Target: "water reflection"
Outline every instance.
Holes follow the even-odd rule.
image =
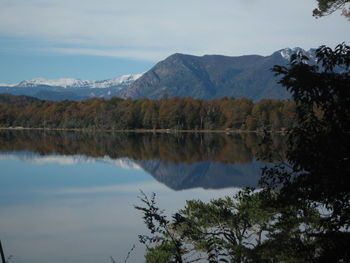
[[[269,144],[261,144],[262,138],[253,133],[235,134],[189,133],[166,134],[158,133],[102,133],[63,131],[12,131],[8,130],[0,132],[0,151],[5,155],[11,153],[19,158],[36,163],[53,162],[64,164],[75,164],[83,162],[92,162],[96,161],[110,163],[123,168],[142,169],[150,174],[158,181],[166,185],[173,190],[180,190],[200,187],[206,189],[217,189],[227,187],[257,186],[260,175],[260,170],[268,162],[274,162],[283,158],[284,149],[283,136],[274,136]]]
[[[232,194],[244,185],[256,185],[260,172],[260,167],[283,156],[283,137],[274,137],[269,145],[259,145],[262,139],[253,134],[222,135],[216,134],[146,134],[28,131],[0,131],[0,234],[6,253],[14,255],[13,262],[20,263],[83,263],[110,262],[109,256],[113,256],[121,263],[132,245],[137,245],[127,263],[143,263],[144,247],[138,243],[137,235],[145,232],[140,213],[134,209],[140,189],[147,193],[156,192],[159,205],[171,213],[183,207],[185,200],[192,199],[208,200]]]

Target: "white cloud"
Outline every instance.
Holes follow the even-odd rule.
[[[316,47],[322,44],[334,45],[343,41],[349,41],[349,36],[344,34],[348,29],[348,21],[337,14],[317,20],[312,17],[311,13],[316,4],[314,1],[297,0],[292,2],[288,0],[249,1],[227,0],[216,1],[208,0],[174,1],[154,0],[150,1],[138,0],[125,1],[109,0],[98,1],[90,0],[53,0],[49,2],[41,0],[0,0],[1,4],[0,15],[0,35],[12,36],[26,38],[35,38],[46,43],[46,49],[67,53],[142,59],[156,61],[175,52],[180,52],[200,55],[210,53],[233,55],[252,53],[269,54],[278,49],[289,46],[300,46],[304,48]]]
[[[60,48],[51,48],[46,51],[52,51],[65,54],[69,54],[90,55],[97,56],[114,57],[130,59],[138,59],[148,61],[158,61],[165,58],[167,56],[172,53],[175,53],[176,51],[172,52],[168,50],[145,49],[141,48],[127,49],[122,48],[118,49],[98,48],[81,48],[77,47],[71,48],[62,47]]]

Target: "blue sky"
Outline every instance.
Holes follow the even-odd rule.
[[[41,77],[48,78],[58,78],[65,77],[100,80],[110,78],[129,73],[140,73],[149,69],[157,62],[176,52],[198,55],[211,54],[220,54],[234,56],[246,54],[255,54],[268,55],[279,49],[298,46],[307,49],[325,44],[332,47],[341,42],[350,43],[349,22],[337,13],[321,19],[312,18],[312,11],[316,6],[316,1],[294,0],[179,0],[175,1],[159,0],[100,0],[0,0],[0,82],[13,83],[23,80]]]

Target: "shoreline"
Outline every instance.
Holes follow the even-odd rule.
[[[228,134],[233,133],[231,134],[238,133],[252,133],[263,134],[265,131],[253,130],[234,130],[230,129],[218,130],[187,130],[165,129],[128,129],[124,130],[116,129],[97,129],[75,128],[46,128],[40,127],[42,128],[26,127],[0,127],[0,130],[26,130],[49,131],[66,131],[89,132],[104,132],[127,133],[170,133],[168,134],[177,133],[224,133]],[[272,133],[285,134],[288,132],[286,131],[273,131],[267,130],[266,132]]]

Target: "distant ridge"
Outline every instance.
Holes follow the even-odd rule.
[[[67,88],[105,88],[122,85],[129,84],[137,79],[143,75],[141,74],[128,74],[126,75],[122,75],[118,77],[110,79],[97,81],[91,80],[83,80],[70,78],[50,79],[38,78],[30,80],[25,80],[15,84],[0,83],[0,87],[33,87],[42,85],[47,86]]]
[[[130,74],[124,75],[112,79],[96,81],[67,78],[63,78],[54,80],[39,78],[31,80],[27,80],[14,84],[8,84],[0,83],[0,93],[4,94],[23,95],[31,96],[42,99],[57,100],[62,100],[66,99],[73,100],[80,100],[88,98],[97,97],[109,98],[116,95],[120,90],[125,88],[137,79],[143,75],[141,74]]]
[[[26,106],[38,101],[40,100],[38,99],[33,97],[25,96],[17,96],[9,94],[0,94],[0,103],[15,104],[21,105],[22,106]]]

